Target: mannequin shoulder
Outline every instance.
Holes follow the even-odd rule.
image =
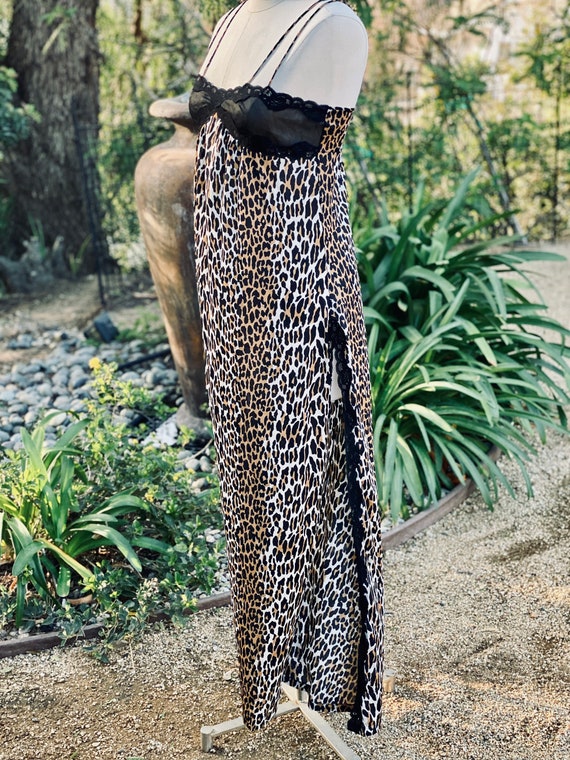
[[[338,2],[329,2],[323,10],[326,11],[327,15],[331,17],[350,19],[357,23],[366,34],[366,31],[364,25],[359,17],[355,12],[347,3],[342,0],[338,0]]]
[[[316,19],[316,23],[307,36],[305,41],[316,48],[321,47],[325,58],[350,50],[351,57],[364,59],[365,64],[368,51],[368,35],[364,25],[356,13],[343,2],[334,2],[324,7]]]
[[[359,43],[367,48],[368,44],[368,36],[367,31],[363,23],[356,13],[344,2],[339,1],[328,4],[324,7],[319,15],[320,22],[315,28],[315,32],[320,27],[325,30],[330,34],[344,34],[345,38],[351,38],[357,44]]]
[[[300,49],[308,48],[330,66],[351,67],[355,75],[360,70],[361,79],[366,65],[368,53],[368,36],[365,26],[357,15],[344,2],[334,2],[325,6],[315,20],[315,24],[300,42]]]
[[[224,27],[232,25],[232,16],[238,16],[241,9],[244,5],[245,0],[242,0],[238,5],[231,8],[221,16],[215,25],[211,35],[210,43],[218,37],[219,33],[223,31]]]
[[[323,6],[313,19],[311,24],[297,40],[295,45],[274,78],[274,85],[279,91],[291,93],[304,99],[339,107],[353,108],[356,104],[366,66],[368,50],[368,41],[366,29],[356,14],[342,2],[333,2]]]

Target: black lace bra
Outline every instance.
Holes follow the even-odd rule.
[[[232,136],[249,149],[271,155],[286,155],[294,157],[312,157],[319,151],[327,113],[331,107],[277,92],[270,86],[265,87],[248,84],[230,89],[217,88],[202,76],[198,76],[189,99],[189,109],[194,129],[198,129],[215,113]]]

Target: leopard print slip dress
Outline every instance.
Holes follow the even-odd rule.
[[[353,109],[323,106],[272,90],[247,84],[227,91],[212,85],[205,76],[206,63],[190,97],[190,112],[199,131],[195,181],[195,256],[206,360],[206,377],[218,462],[236,632],[244,722],[251,730],[263,727],[276,712],[282,681],[307,692],[312,709],[350,711],[349,729],[368,736],[380,726],[383,630],[380,529],[372,445],[369,371],[361,295],[350,226],[341,149]],[[269,55],[288,45],[277,71],[304,25],[331,0],[317,0],[283,35]],[[241,6],[224,16],[210,47],[210,61],[233,18]],[[335,369],[342,398],[334,401],[330,390]]]

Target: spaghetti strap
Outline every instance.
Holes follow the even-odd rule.
[[[252,83],[289,34],[299,23],[305,17],[310,14],[306,20],[298,30],[292,41],[274,71],[267,85],[270,86],[275,76],[302,32],[310,22],[320,11],[325,6],[337,0],[317,0],[312,4],[294,20],[277,41],[268,54],[249,80]]]
[[[300,23],[304,19],[304,23],[300,26],[279,62],[266,86],[270,86],[275,76],[291,51],[295,43],[303,31],[314,17],[327,5],[338,0],[316,0],[301,13],[286,29],[273,46],[265,58],[250,78],[248,83],[253,83],[256,78],[289,35]],[[243,0],[231,11],[227,15],[211,40],[202,70],[202,77],[206,74],[229,28],[239,12],[247,3]]]
[[[208,47],[206,58],[203,65],[202,74],[205,75],[225,35],[234,19],[238,14],[241,8],[245,6],[247,2],[240,2],[237,6],[228,13],[225,19],[225,23],[221,24],[217,31],[213,36]]]

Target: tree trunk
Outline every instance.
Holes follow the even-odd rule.
[[[60,236],[63,240],[66,261],[71,264],[81,256],[80,272],[95,272],[97,243],[101,241],[101,215],[97,208],[98,186],[94,158],[98,126],[98,109],[99,54],[96,27],[96,13],[99,0],[14,0],[6,65],[16,70],[18,77],[18,96],[23,102],[32,103],[42,120],[33,126],[28,139],[19,143],[7,156],[8,188],[14,203],[12,244],[19,250],[24,239],[30,236],[30,223],[42,234],[47,251]],[[82,170],[74,121],[80,126],[79,134],[92,155],[84,154],[87,172]],[[86,195],[91,196],[91,203],[86,203]]]

